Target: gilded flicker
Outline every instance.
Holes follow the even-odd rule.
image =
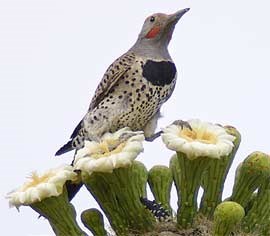
[[[145,135],[146,139],[151,140],[155,135],[155,130],[157,125],[157,121],[160,116],[160,108],[169,98],[174,90],[177,76],[176,67],[168,51],[168,45],[171,39],[176,23],[190,9],[188,8],[169,15],[161,13],[153,14],[146,19],[136,42],[126,53],[117,59],[109,66],[95,92],[95,94],[90,104],[88,111],[71,135],[70,141],[57,151],[56,156],[72,150],[77,150],[83,147],[85,140],[98,140],[106,132],[114,132],[119,129],[125,127],[129,127],[134,131],[143,130]]]

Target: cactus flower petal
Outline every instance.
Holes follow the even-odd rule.
[[[21,187],[7,194],[9,201],[10,206],[20,207],[22,205],[29,205],[34,203],[39,202],[46,198],[54,196],[58,196],[62,193],[65,182],[69,180],[74,181],[77,179],[77,174],[73,171],[73,167],[69,166],[64,166],[57,168],[49,170],[40,175],[35,172],[32,173],[28,181],[24,183]]]
[[[219,158],[222,156],[228,155],[232,150],[233,146],[234,136],[227,133],[225,129],[221,126],[206,122],[201,121],[197,119],[194,119],[187,121],[191,126],[192,130],[187,127],[174,124],[170,125],[163,129],[162,139],[166,146],[170,149],[179,152],[185,153],[189,159],[206,156],[212,158]]]
[[[114,169],[131,165],[132,161],[143,151],[143,147],[142,143],[144,140],[144,136],[142,131],[134,132],[127,128],[123,128],[114,133],[105,133],[101,138],[99,142],[95,141],[85,141],[85,146],[77,152],[74,163],[75,169],[81,170],[89,173],[96,172],[112,172]]]

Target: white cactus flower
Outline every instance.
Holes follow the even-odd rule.
[[[22,205],[30,205],[36,202],[39,202],[46,198],[54,196],[59,196],[63,191],[63,187],[66,181],[70,180],[74,182],[77,178],[77,174],[74,171],[73,167],[69,166],[62,166],[62,167],[51,169],[47,171],[41,175],[37,174],[37,172],[33,172],[29,178],[30,179],[26,182],[19,188],[7,194],[6,198],[10,200],[9,201],[10,206],[20,207]]]
[[[114,169],[131,165],[134,159],[143,151],[143,147],[142,143],[144,140],[144,136],[142,131],[133,132],[128,128],[123,128],[114,133],[107,133],[103,135],[99,142],[93,141],[85,141],[84,148],[80,149],[77,153],[75,157],[74,165],[75,169],[81,170],[89,173],[96,172],[112,172]]]
[[[193,119],[186,122],[188,122],[192,129],[192,130],[187,127],[173,124],[163,129],[162,139],[165,144],[167,148],[175,151],[185,153],[189,159],[194,159],[198,157],[202,157],[219,158],[228,155],[232,150],[234,146],[233,142],[235,137],[227,133],[225,129],[221,126],[206,122],[201,121],[197,119]]]

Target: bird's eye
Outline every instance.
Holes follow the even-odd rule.
[[[153,16],[151,16],[150,21],[150,22],[154,22],[155,21],[155,17]]]

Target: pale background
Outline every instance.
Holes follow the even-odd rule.
[[[0,0],[0,54],[1,150],[1,194],[0,203],[1,235],[16,236],[53,235],[48,223],[42,219],[37,219],[38,215],[28,207],[21,207],[20,214],[14,209],[9,209],[5,194],[21,184],[32,170],[42,171],[71,161],[72,153],[55,158],[53,153],[68,140],[71,133],[86,111],[95,88],[108,65],[117,57],[126,51],[135,41],[145,17],[156,12],[171,13],[190,6],[191,10],[178,22],[170,47],[170,51],[179,71],[179,78],[175,92],[162,110],[164,117],[160,121],[160,128],[177,119],[199,118],[203,120],[233,125],[238,128],[242,135],[242,144],[226,182],[225,197],[230,195],[236,166],[246,155],[255,150],[269,152],[270,114],[268,108],[269,101],[270,53],[270,26],[269,1],[216,1],[212,0],[200,1],[159,0],[137,1],[116,0],[112,1],[74,1]],[[161,142],[146,144],[144,154],[139,157],[149,168],[155,164],[168,164],[172,152],[167,150]],[[85,208],[96,207],[95,203],[88,193],[83,189],[73,201],[79,213]],[[176,205],[175,195],[171,204]]]

